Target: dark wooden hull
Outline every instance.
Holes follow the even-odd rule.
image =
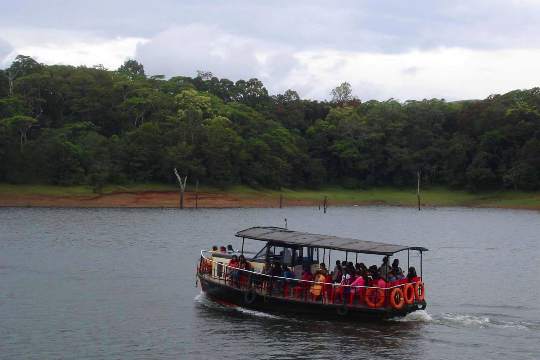
[[[409,305],[398,311],[390,308],[371,308],[352,305],[330,304],[320,302],[304,301],[291,298],[287,298],[271,296],[265,296],[252,290],[246,289],[238,289],[227,285],[222,282],[213,280],[198,273],[198,278],[202,289],[209,298],[218,302],[270,313],[279,313],[328,319],[367,320],[378,320],[402,316],[417,310],[425,308],[426,304],[425,301],[420,304]]]

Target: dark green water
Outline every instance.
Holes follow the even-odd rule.
[[[315,359],[353,358],[372,359],[538,359],[540,352],[540,213],[508,210],[428,209],[420,212],[409,209],[381,207],[331,208],[326,216],[313,208],[200,210],[118,209],[0,209],[0,359],[299,359],[308,357]],[[195,286],[194,269],[201,248],[231,243],[238,247],[241,243],[232,236],[238,230],[255,225],[282,225],[285,217],[292,229],[428,247],[430,251],[424,256],[424,274],[427,290],[428,309],[401,320],[370,324],[316,321],[221,307],[206,300]],[[379,258],[358,258],[368,263],[377,263]]]

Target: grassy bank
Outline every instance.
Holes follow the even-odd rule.
[[[83,186],[18,185],[0,184],[0,206],[47,206],[130,207],[176,207],[178,200],[178,189],[174,185],[160,184],[109,185],[104,188],[101,194],[94,193],[91,187]],[[224,190],[208,187],[200,187],[199,207],[278,207],[280,194],[284,196],[284,206],[305,205],[315,205],[322,202],[325,195],[331,205],[360,205],[381,204],[399,206],[416,206],[417,201],[414,189],[377,188],[364,190],[355,190],[336,187],[327,187],[319,190],[291,189],[276,190],[256,189],[243,186],[234,186]],[[540,209],[540,192],[520,192],[508,191],[473,193],[442,188],[431,188],[423,191],[421,198],[423,206],[453,206]],[[194,202],[193,188],[186,195],[186,206],[191,207]]]

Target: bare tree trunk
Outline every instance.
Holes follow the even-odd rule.
[[[180,188],[180,201],[179,205],[180,209],[183,209],[184,207],[184,194],[187,181],[187,176],[185,176],[182,180],[182,178],[179,174],[176,168],[174,168],[174,173],[178,181]]]

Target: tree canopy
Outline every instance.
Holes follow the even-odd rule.
[[[191,179],[214,185],[246,184],[257,187],[314,187],[331,184],[353,187],[386,186],[411,186],[416,180],[416,172],[421,169],[425,183],[478,191],[507,188],[525,190],[540,190],[540,89],[519,90],[474,101],[450,102],[438,99],[400,102],[392,99],[385,101],[360,101],[354,97],[350,84],[344,82],[333,89],[331,102],[301,99],[295,90],[287,90],[282,94],[270,95],[262,82],[256,78],[234,81],[218,78],[208,71],[199,71],[195,77],[179,76],[168,78],[159,75],[147,76],[141,63],[129,59],[116,72],[99,67],[47,66],[20,54],[9,68],[0,71],[0,181],[16,183],[37,182],[56,184],[90,184],[98,189],[107,183],[140,182],[174,182],[172,170],[175,166]]]

